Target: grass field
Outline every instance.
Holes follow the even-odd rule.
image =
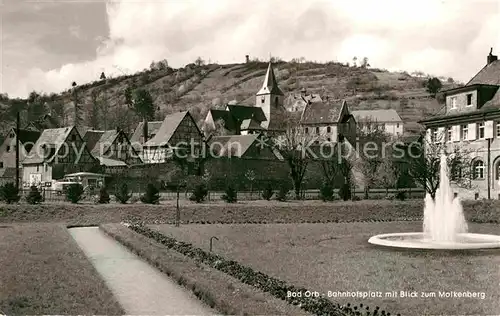
[[[120,315],[124,313],[120,306],[78,246],[69,234],[64,226],[49,224],[38,224],[34,225],[4,225],[0,227],[0,314],[15,315],[32,315],[95,314]]]
[[[382,292],[382,298],[330,298],[336,302],[356,304],[362,303],[373,308],[377,306],[394,314],[411,315],[500,314],[500,291],[498,286],[500,281],[500,251],[466,252],[397,251],[378,248],[368,244],[367,240],[370,236],[381,233],[421,231],[421,222],[391,223],[308,224],[228,225],[187,225],[177,228],[166,225],[152,225],[151,227],[179,240],[190,242],[208,252],[210,236],[216,236],[219,240],[214,241],[214,252],[227,258],[298,286],[327,295],[329,291],[363,291]],[[436,297],[422,298],[401,298],[400,291],[416,291],[419,297],[422,292],[439,295],[439,291],[476,292],[485,292],[485,299],[475,298],[440,298]],[[500,229],[499,225],[483,224],[470,224],[470,232],[499,234]],[[396,291],[399,297],[391,298],[384,297],[386,292]]]

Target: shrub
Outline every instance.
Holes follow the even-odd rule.
[[[81,200],[83,196],[84,190],[82,185],[78,183],[73,183],[68,186],[65,193],[66,193],[66,198],[72,203],[77,203]]]
[[[351,199],[352,198],[352,194],[350,185],[348,184],[343,184],[338,193],[341,200],[347,201]]]
[[[352,201],[360,201],[361,199],[359,196],[355,195],[352,196]]]
[[[228,185],[225,190],[225,194],[223,194],[220,198],[228,203],[233,203],[237,202],[237,192],[235,188],[231,185]]]
[[[277,200],[283,202],[287,201],[289,192],[290,190],[287,184],[282,184],[277,194]]]
[[[406,200],[407,196],[407,192],[405,191],[398,191],[395,196],[395,198],[401,201],[402,201]]]
[[[142,195],[140,199],[142,203],[149,204],[159,204],[159,197],[160,199],[159,191],[154,184],[150,183],[147,186],[146,191],[144,195]]]
[[[30,190],[26,198],[27,203],[30,204],[34,205],[35,204],[40,204],[43,200],[43,198],[37,186],[32,186],[31,185]]]
[[[324,181],[321,188],[320,189],[320,197],[324,202],[328,201],[332,201],[334,198],[334,191],[333,187],[330,182],[326,181]]]
[[[99,193],[98,203],[101,204],[106,204],[110,202],[110,197],[105,187],[101,187],[103,188],[100,188]]]
[[[18,190],[14,184],[10,182],[0,187],[0,190],[1,200],[5,201],[8,204],[15,203],[13,202],[18,202],[20,199],[19,191]]]
[[[262,197],[266,200],[269,201],[272,197],[274,194],[273,188],[271,184],[268,184],[264,189],[262,193]]]
[[[132,195],[129,192],[129,191],[128,187],[126,183],[123,183],[117,192],[115,192],[115,196],[116,200],[122,204],[126,204],[129,199],[130,199]]]
[[[206,186],[204,183],[200,183],[196,185],[195,185],[194,189],[190,197],[190,200],[199,203],[203,202],[206,198],[208,194],[208,191]]]

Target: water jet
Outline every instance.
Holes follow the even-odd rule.
[[[459,197],[453,193],[448,176],[447,160],[445,155],[442,155],[440,161],[440,183],[435,195],[434,199],[427,193],[425,199],[423,230],[422,232],[391,233],[373,236],[367,241],[375,245],[400,248],[429,249],[456,250],[489,249],[494,248],[500,248],[500,236],[496,235],[480,234],[468,233],[468,226],[463,213],[463,208]]]

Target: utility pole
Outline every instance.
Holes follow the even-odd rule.
[[[19,146],[20,142],[19,140],[20,128],[20,115],[19,108],[17,112],[16,123],[16,189],[19,190],[20,178],[20,168],[19,164],[20,158]]]

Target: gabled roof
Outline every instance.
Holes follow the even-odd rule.
[[[381,109],[377,110],[364,110],[352,111],[351,114],[360,122],[364,122],[369,121],[385,123],[402,122],[402,120],[398,113],[393,109]]]
[[[23,162],[23,164],[36,163],[42,163],[45,161],[50,162],[54,158],[54,154],[57,153],[66,140],[69,135],[74,128],[75,127],[62,127],[64,128],[45,129],[41,134],[34,146],[35,150],[30,153]],[[50,148],[50,155],[44,156],[43,148]]]
[[[339,102],[339,99],[334,101],[311,102],[307,104],[302,114],[301,121],[302,124],[320,124],[337,123],[341,120],[342,108],[347,105],[345,101]]]
[[[496,60],[485,66],[465,85],[467,86],[476,84],[493,85],[500,85],[500,60]]]
[[[242,121],[240,128],[240,130],[260,130],[264,129],[256,120],[252,119],[246,119]]]
[[[24,144],[29,143],[35,144],[39,137],[40,137],[41,133],[40,131],[29,129],[20,129],[19,132],[19,139],[20,143],[24,145]],[[16,128],[12,128],[9,133],[14,133],[14,136],[16,133]]]
[[[142,146],[141,146],[143,143],[142,139],[143,133],[143,122],[140,122],[134,131],[130,139],[130,141],[133,147],[136,151],[142,151]],[[163,122],[164,121],[149,121],[148,124],[148,138],[150,139],[152,135],[153,135],[157,134]]]
[[[283,96],[284,94],[278,86],[277,82],[271,62],[269,62],[268,68],[266,74],[262,88],[260,89],[256,95],[261,95],[270,94],[281,95]]]
[[[233,104],[229,104],[225,107],[230,113],[233,118],[239,121],[242,121],[246,119],[253,119],[259,121],[259,122],[266,121],[266,117],[261,107],[251,106]]]
[[[215,155],[219,157],[236,157],[241,158],[257,139],[261,135],[257,134],[249,134],[247,135],[239,135],[219,136],[215,136],[211,138],[208,144]]]
[[[214,122],[216,122],[220,120],[224,120],[224,127],[228,130],[234,130],[236,129],[236,125],[230,111],[222,110],[212,109],[211,108],[210,113]]]
[[[179,125],[186,116],[187,115],[191,116],[188,111],[184,111],[171,114],[166,116],[160,128],[154,137],[146,142],[143,146],[146,147],[159,147],[167,145],[175,131],[176,131]]]
[[[120,133],[120,131],[114,130],[102,131],[88,130],[85,134],[83,139],[86,143],[87,147],[92,154],[97,157],[102,155],[106,153],[109,148],[113,143]]]

